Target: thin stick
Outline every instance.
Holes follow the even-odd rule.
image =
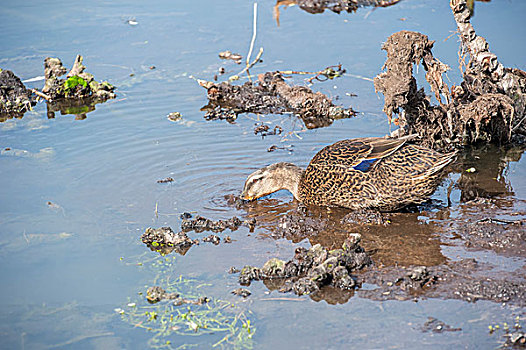
[[[253,12],[253,34],[248,54],[246,60],[246,64],[247,70],[249,69],[250,61],[251,56],[256,37],[257,31],[257,2],[254,3]]]
[[[245,72],[249,72],[247,71],[256,64],[260,59],[263,53],[263,48],[260,48],[258,54],[254,60],[246,67],[237,74],[230,77],[229,78],[228,80],[231,81],[237,80],[241,77],[239,76]],[[251,76],[249,74],[249,80]]]
[[[30,90],[38,96],[43,98],[48,101],[52,100],[50,99],[52,98],[48,95],[35,89],[32,89]]]

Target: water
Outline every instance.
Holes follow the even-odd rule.
[[[313,71],[341,62],[349,75],[333,81],[315,84],[314,88],[361,112],[357,118],[336,121],[328,128],[304,130],[300,121],[288,116],[241,115],[234,124],[204,121],[201,107],[207,104],[206,93],[191,77],[210,80],[222,65],[230,76],[237,73],[242,67],[219,59],[216,54],[227,49],[246,56],[252,32],[252,3],[241,1],[202,1],[180,3],[168,1],[146,2],[101,1],[82,3],[5,1],[0,12],[1,45],[0,66],[28,79],[43,75],[43,61],[46,56],[60,57],[67,67],[81,53],[90,73],[119,87],[117,99],[98,106],[84,121],[69,115],[48,119],[43,103],[21,118],[0,123],[0,147],[29,151],[25,153],[6,152],[0,156],[0,258],[1,262],[0,327],[3,348],[142,349],[153,335],[122,320],[113,309],[125,306],[129,299],[144,302],[137,294],[154,283],[155,268],[138,263],[156,258],[138,239],[146,227],[180,226],[179,214],[188,210],[216,220],[247,215],[246,211],[228,206],[224,195],[239,194],[246,175],[261,166],[278,161],[289,161],[304,166],[320,148],[342,138],[384,135],[390,130],[382,111],[383,98],[375,94],[371,81],[356,76],[374,78],[386,58],[380,44],[391,34],[402,29],[421,31],[435,41],[434,55],[453,67],[448,76],[453,83],[461,80],[457,65],[458,42],[455,35],[444,41],[456,28],[447,1],[405,1],[388,8],[363,8],[352,14],[308,14],[297,7],[281,8],[279,27],[273,17],[273,3],[259,3],[256,49],[264,47],[263,62],[252,69],[253,73],[287,69]],[[237,277],[226,272],[231,266],[260,265],[273,256],[289,259],[297,245],[309,246],[309,239],[272,239],[269,234],[276,219],[294,209],[288,194],[280,193],[253,207],[259,217],[268,217],[268,222],[251,235],[245,227],[231,233],[233,244],[193,246],[185,256],[175,256],[173,266],[162,272],[211,284],[202,290],[209,297],[230,301],[247,312],[257,330],[253,339],[254,348],[341,348],[350,346],[369,348],[415,348],[421,345],[437,348],[494,348],[501,339],[487,333],[488,324],[510,321],[525,310],[489,302],[468,303],[456,300],[373,301],[353,295],[340,305],[269,291],[262,282],[253,283],[246,302],[229,293],[238,286]],[[447,224],[447,218],[427,220],[411,214],[400,221],[405,233],[393,229],[365,232],[363,241],[380,250],[377,255],[384,264],[440,264],[448,260],[476,255],[512,270],[524,267],[524,255],[510,262],[492,252],[469,252],[460,244],[451,246],[436,227]],[[526,34],[522,18],[526,5],[520,1],[477,3],[472,23],[505,65],[525,69],[526,46],[517,44]],[[520,158],[499,161],[505,165],[499,183],[487,182],[509,209],[501,212],[524,211],[526,198],[525,161]],[[441,334],[423,333],[420,328],[430,315],[463,330]],[[252,133],[258,119],[284,128],[284,135],[260,138]],[[187,343],[207,348],[222,337],[185,337],[169,335],[174,347]],[[437,203],[446,203],[447,186],[460,178],[453,172],[433,197]],[[453,189],[451,217],[462,217],[461,191]],[[272,145],[294,145],[293,152],[265,150]],[[165,117],[169,112],[181,112],[183,121],[173,123]],[[331,234],[319,234],[319,241],[331,243]],[[171,176],[175,182],[158,185],[157,180]],[[29,82],[28,87],[42,88],[42,82]],[[381,249],[390,246],[401,246],[400,250]],[[407,250],[403,242],[414,242]],[[135,18],[137,26],[126,23]],[[503,157],[490,152],[488,157]]]

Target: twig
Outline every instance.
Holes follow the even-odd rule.
[[[52,98],[48,95],[35,89],[31,89],[32,92],[38,96],[43,98],[48,101],[52,100],[50,99]]]
[[[229,78],[228,80],[231,81],[238,80],[241,74],[242,74],[245,72],[246,72],[257,63],[260,59],[263,53],[263,48],[260,48],[258,54],[254,60],[246,67],[237,74],[230,77]],[[249,77],[250,80],[250,74],[248,77]]]
[[[257,2],[254,3],[253,12],[253,33],[248,54],[246,58],[246,67],[247,71],[249,69],[250,61],[251,56],[256,37],[257,31]]]

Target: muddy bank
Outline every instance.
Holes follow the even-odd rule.
[[[522,307],[526,306],[526,280],[521,272],[492,272],[491,266],[478,262],[474,259],[466,259],[455,262],[450,262],[443,265],[428,267],[423,266],[413,267],[397,267],[371,268],[357,276],[359,283],[366,283],[376,285],[373,289],[357,291],[359,296],[375,300],[409,300],[423,297],[453,299],[459,299],[470,302],[475,302],[479,300],[487,300],[502,303],[508,303]]]
[[[400,127],[399,134],[419,133],[422,138],[421,143],[435,149],[446,150],[471,144],[492,142],[499,144],[512,142],[524,143],[526,139],[526,125],[523,121],[526,105],[526,72],[513,68],[507,68],[500,64],[496,55],[489,51],[489,45],[483,37],[477,35],[469,21],[471,15],[464,0],[452,0],[451,6],[458,28],[462,42],[461,46],[463,81],[458,85],[447,86],[442,75],[451,68],[433,56],[432,51],[434,42],[425,35],[417,32],[401,31],[390,36],[381,48],[387,52],[387,59],[384,65],[385,72],[378,75],[374,81],[376,91],[383,93],[385,100],[384,111],[393,122]],[[413,64],[422,64],[426,73],[425,78],[438,104],[434,104],[429,96],[426,96],[423,89],[419,89],[413,74]],[[469,61],[465,63],[465,56],[469,56]]]
[[[0,123],[10,118],[21,118],[25,112],[26,112],[37,103],[33,94],[12,71],[0,69]]]
[[[269,72],[258,76],[258,83],[247,82],[242,85],[233,85],[227,82],[218,83],[199,81],[200,85],[207,89],[207,94],[210,104],[202,109],[207,110],[205,120],[224,119],[233,123],[240,113],[274,114],[281,114],[292,113],[300,117],[308,129],[330,126],[335,119],[349,118],[357,113],[350,108],[344,108],[333,104],[327,96],[319,92],[314,92],[307,87],[287,84],[282,74],[278,72]]]

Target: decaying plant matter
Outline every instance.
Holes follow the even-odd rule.
[[[304,122],[306,127],[310,129],[329,125],[336,119],[348,118],[353,116],[357,113],[351,108],[345,108],[334,105],[328,97],[320,92],[313,92],[309,87],[290,85],[286,83],[281,73],[277,72],[269,72],[259,75],[257,83],[247,82],[242,85],[232,85],[226,82],[218,84],[206,81],[199,81],[199,85],[207,89],[210,104],[206,107],[209,111],[204,118],[211,119],[226,119],[232,121],[241,113],[281,114],[286,113],[293,113],[299,116]]]
[[[20,117],[32,107],[36,102],[31,91],[27,89],[19,78],[12,71],[0,69],[0,121],[4,121],[9,118],[14,117]]]
[[[469,53],[469,60],[463,73],[464,80],[459,86],[453,85],[450,89],[441,76],[450,68],[434,57],[431,51],[434,43],[421,33],[402,31],[391,35],[382,47],[387,53],[388,58],[384,65],[385,70],[375,78],[375,90],[383,93],[385,98],[384,111],[391,121],[393,114],[399,115],[393,121],[400,126],[401,133],[418,133],[423,137],[422,142],[428,146],[442,150],[482,141],[501,143],[524,139],[526,132],[524,121],[526,94],[526,73],[518,69],[505,68],[490,51],[485,39],[477,35],[469,21],[470,13],[464,0],[451,0],[451,5],[462,41],[461,53]],[[439,105],[433,105],[422,89],[418,89],[411,65],[421,63],[426,73],[426,79]]]

